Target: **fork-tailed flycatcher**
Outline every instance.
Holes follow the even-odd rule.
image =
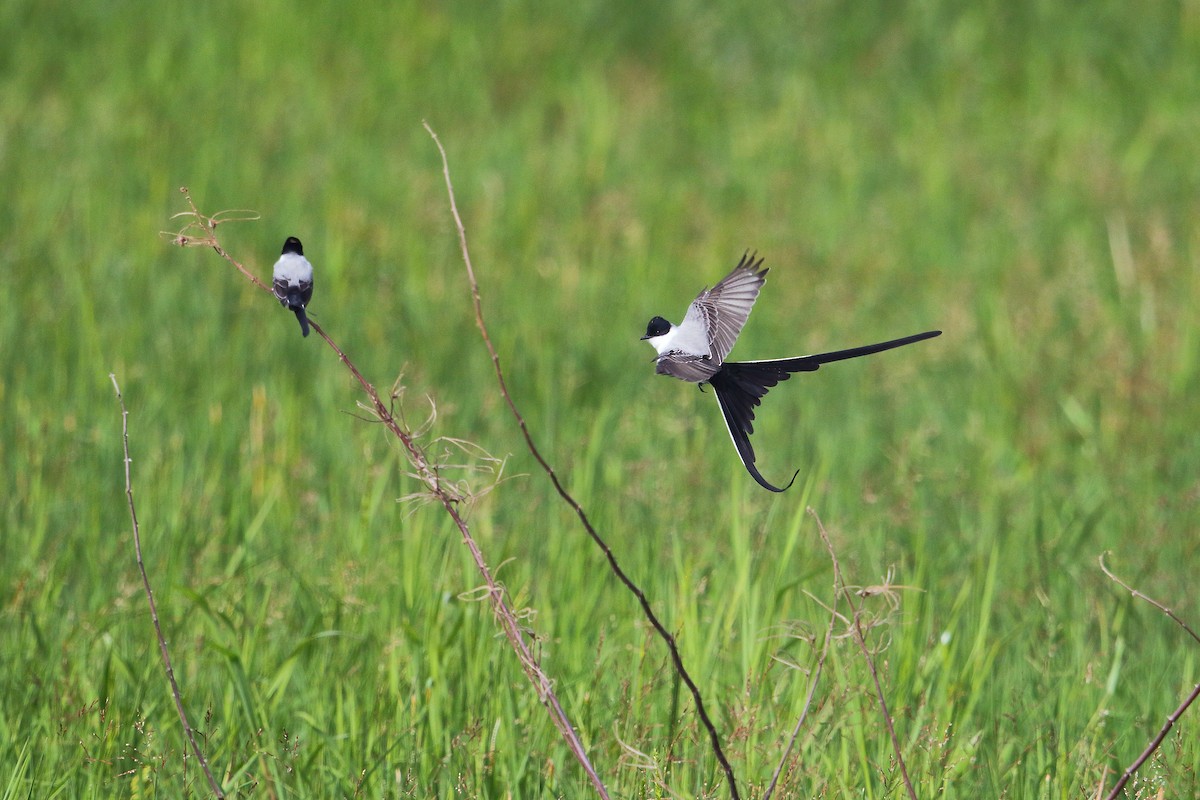
[[[304,337],[309,335],[309,325],[305,309],[311,299],[313,291],[313,267],[303,254],[303,245],[297,237],[288,237],[284,244],[279,258],[274,265],[273,274],[273,292],[282,305],[295,312]]]
[[[712,288],[701,292],[691,304],[682,322],[677,326],[658,316],[650,319],[644,337],[657,351],[656,372],[703,386],[706,382],[712,386],[732,440],[747,471],[760,485],[773,492],[784,492],[795,480],[798,470],[785,487],[779,488],[766,481],[755,466],[755,454],[749,438],[753,430],[754,411],[767,391],[796,372],[815,371],[823,364],[872,354],[938,336],[942,331],[930,331],[876,344],[820,354],[765,361],[729,362],[724,360],[732,349],[765,281],[768,269],[759,269],[763,259],[745,254],[735,269]]]

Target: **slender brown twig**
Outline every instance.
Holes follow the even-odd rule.
[[[493,613],[556,728],[585,771],[599,796],[608,800],[606,788],[588,758],[584,747],[554,692],[552,681],[542,670],[527,641],[525,630],[509,604],[507,591],[495,578],[458,507],[459,495],[442,482],[436,465],[430,463],[423,449],[346,354],[320,326],[310,318],[310,325],[329,345],[366,394],[371,409],[377,418],[401,443],[418,477],[451,518],[468,548],[477,569],[483,579]],[[192,210],[179,216],[192,217],[185,228],[173,236],[172,241],[181,246],[209,246],[262,290],[272,292],[271,288],[259,280],[222,248],[214,232],[219,220],[200,214],[187,189],[180,188]]]
[[[1135,761],[1128,766],[1107,796],[1105,800],[1115,800],[1134,775],[1162,743],[1170,731],[1190,706],[1200,695],[1200,684],[1199,682],[1174,711],[1169,715],[1157,734]],[[1194,630],[1165,605],[1130,586],[1110,571],[1104,562],[1104,554],[1099,557],[1100,567],[1105,575],[1131,593],[1133,597],[1146,601],[1161,611],[1185,630],[1195,641],[1200,642],[1200,638]]]
[[[1170,608],[1130,586],[1109,570],[1104,561],[1103,553],[1099,558],[1099,565],[1105,575],[1131,593],[1133,597],[1141,599],[1157,608],[1176,623],[1194,640],[1200,643],[1200,636],[1185,622],[1174,613]]]
[[[853,594],[844,582],[835,550],[819,516],[813,508],[809,507],[807,511],[816,521],[820,536],[826,547],[832,561],[835,578],[835,585],[839,586],[851,610],[851,629],[874,681],[879,707],[891,739],[895,756],[908,794],[911,800],[917,800],[917,795],[909,777],[891,715],[888,709],[879,676],[869,649],[866,644],[859,610],[854,603]]]
[[[714,724],[706,711],[700,691],[683,664],[675,639],[655,614],[645,594],[622,569],[614,553],[593,526],[581,505],[564,487],[555,471],[536,446],[525,420],[508,390],[498,354],[490,338],[483,316],[480,292],[468,250],[465,228],[457,207],[446,152],[439,138],[427,122],[422,122],[440,152],[451,211],[456,224],[462,256],[470,285],[474,307],[476,324],[491,358],[501,394],[520,428],[528,449],[551,481],[557,493],[574,511],[589,536],[605,555],[612,571],[637,599],[646,617],[667,646],[676,672],[689,688],[700,719],[708,734],[713,751],[727,778],[733,800],[740,800],[734,771],[724,752]]]
[[[109,374],[122,412],[122,434],[126,493],[131,520],[137,565],[140,573],[163,663],[174,701],[185,735],[203,771],[216,798],[224,798],[225,794],[211,772],[208,762],[197,741],[184,709],[181,693],[174,672],[167,644],[161,628],[153,593],[143,559],[140,538],[140,529],[134,501],[131,474],[131,459],[129,449],[128,414],[121,391],[114,373]]]

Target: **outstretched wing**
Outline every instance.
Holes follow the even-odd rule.
[[[690,306],[681,327],[699,326],[707,335],[710,357],[714,368],[720,365],[732,349],[765,281],[766,269],[759,270],[763,260],[747,252],[733,271],[713,287],[700,293]]]

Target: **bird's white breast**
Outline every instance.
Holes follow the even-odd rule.
[[[274,265],[273,276],[274,281],[286,281],[289,285],[310,284],[313,279],[313,269],[311,264],[304,256],[293,253],[284,253]]]
[[[693,325],[686,322],[679,325],[671,327],[666,333],[648,340],[660,355],[669,352],[677,352],[699,357],[710,356],[710,351],[707,336],[701,325]]]

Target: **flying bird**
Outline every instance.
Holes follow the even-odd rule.
[[[306,314],[306,307],[313,295],[313,267],[303,254],[303,246],[300,240],[293,236],[286,239],[279,258],[274,265],[273,274],[273,290],[280,303],[294,312],[299,322],[304,337],[309,336],[309,324]]]
[[[712,288],[702,291],[690,305],[682,322],[675,326],[659,315],[649,320],[644,337],[657,351],[656,372],[703,386],[707,383],[713,388],[730,435],[745,468],[760,485],[773,492],[783,492],[791,486],[798,474],[798,469],[786,486],[779,488],[766,481],[755,466],[756,457],[749,438],[753,431],[754,410],[769,390],[795,373],[816,371],[822,364],[864,356],[939,336],[941,331],[930,331],[880,343],[820,354],[764,361],[730,362],[724,361],[732,349],[765,281],[767,269],[760,269],[763,259],[747,252],[735,269]]]

